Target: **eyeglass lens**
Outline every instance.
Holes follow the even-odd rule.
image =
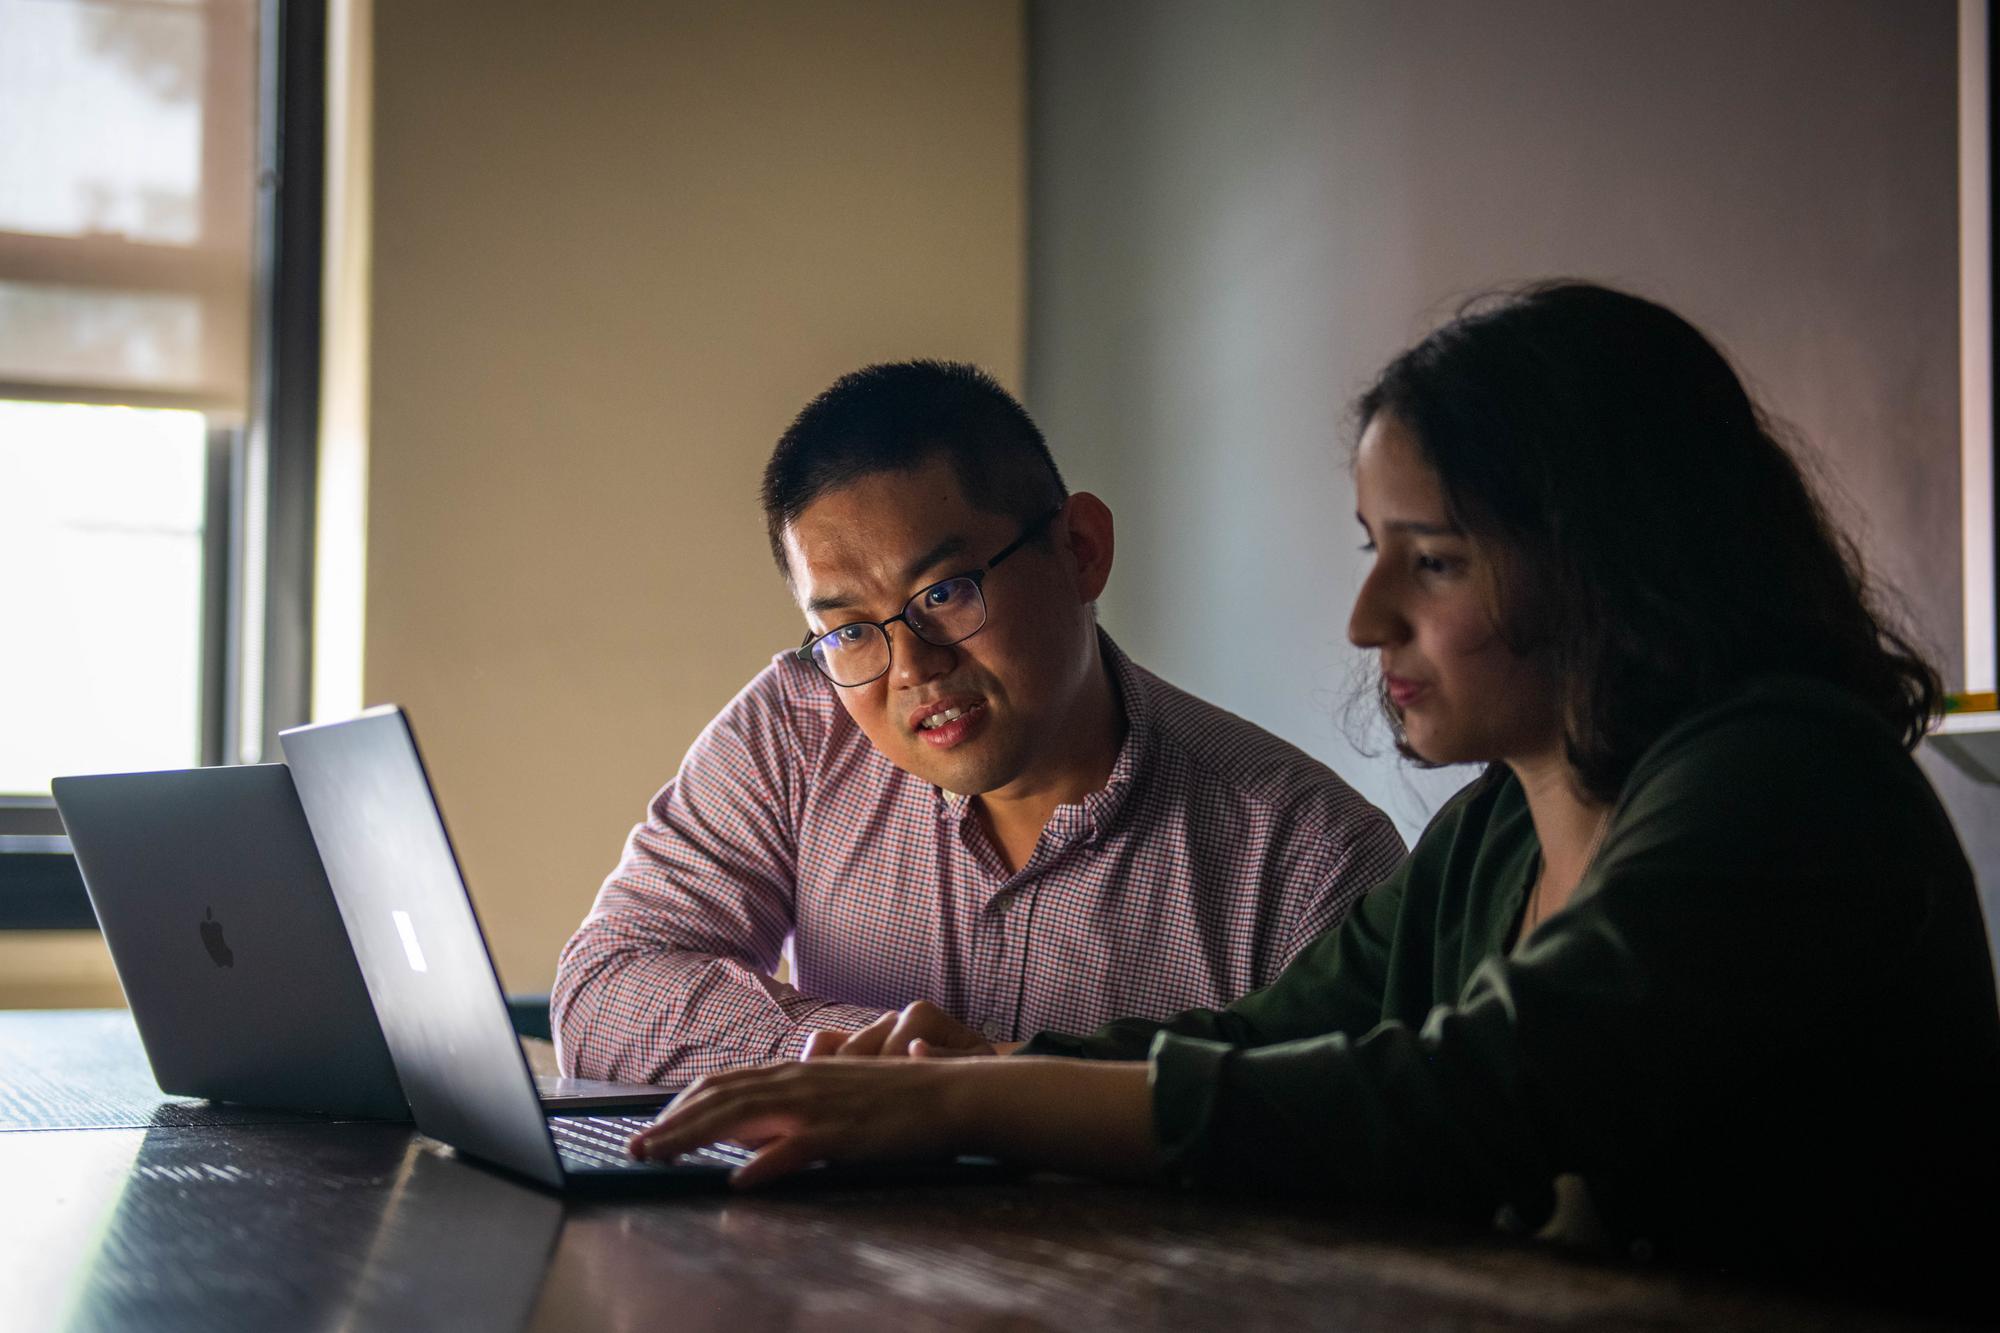
[[[903,607],[902,619],[918,637],[936,646],[950,646],[982,629],[986,610],[976,581],[968,576],[943,581],[922,590]],[[886,629],[873,623],[859,623],[839,628],[816,640],[811,651],[817,667],[837,685],[864,684],[886,673],[890,665],[891,649]]]

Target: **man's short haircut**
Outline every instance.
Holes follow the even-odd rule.
[[[1026,523],[1061,504],[1069,494],[1042,434],[1021,404],[987,373],[970,364],[931,360],[872,365],[844,376],[805,407],[778,441],[763,474],[762,499],[773,556],[789,580],[783,533],[817,498],[873,474],[915,469],[939,455],[949,459],[966,500],[981,511],[1011,515]]]

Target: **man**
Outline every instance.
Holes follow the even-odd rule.
[[[1222,1004],[1264,984],[1400,860],[1405,848],[1388,820],[1321,764],[1253,725],[1180,692],[1129,661],[1096,626],[1095,605],[1113,566],[1113,517],[1097,496],[1067,492],[1039,431],[1015,399],[971,366],[916,362],[875,366],[845,377],[807,407],[779,441],[765,472],[763,497],[772,550],[808,625],[805,646],[775,658],[704,731],[650,809],[559,963],[552,1004],[560,1061],[568,1074],[661,1082],[797,1055],[822,1031],[812,1050],[904,1051],[915,1038],[958,1049],[1017,1039],[1045,1028],[1086,1032],[1110,1017]],[[789,937],[793,984],[772,978]]]

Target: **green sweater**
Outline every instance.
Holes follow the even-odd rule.
[[[1195,1182],[1490,1215],[1503,1203],[1531,1221],[1548,1214],[1555,1175],[1581,1175],[1602,1219],[1618,1237],[1725,1255],[1807,1263],[1892,1242],[1926,1246],[1942,1211],[1992,1201],[2000,1182],[2000,1017],[1975,885],[1948,821],[1922,775],[1882,722],[1842,691],[1809,679],[1766,678],[1674,728],[1643,756],[1620,795],[1599,853],[1567,908],[1512,948],[1540,852],[1521,786],[1504,766],[1491,769],[1443,808],[1404,864],[1272,984],[1223,1009],[1112,1023],[1090,1037],[1038,1036],[1027,1053],[1152,1061],[1154,1131],[1176,1174]]]

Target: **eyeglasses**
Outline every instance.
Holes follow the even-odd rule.
[[[1064,510],[1061,504],[1029,523],[1014,540],[979,568],[929,585],[910,597],[899,614],[879,622],[857,621],[822,634],[809,634],[794,655],[809,663],[836,686],[850,688],[868,684],[886,674],[892,665],[889,626],[901,621],[920,640],[938,647],[954,645],[981,631],[987,618],[982,586],[987,574],[1035,537]]]

